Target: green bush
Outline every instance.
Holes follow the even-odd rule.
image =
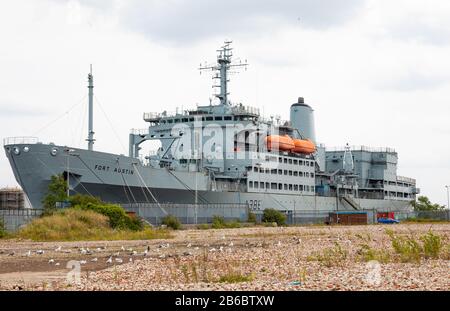
[[[256,215],[256,214],[251,211],[248,212],[248,217],[247,221],[250,223],[255,223],[257,222]]]
[[[335,242],[334,247],[324,248],[321,252],[317,252],[307,257],[307,261],[318,261],[322,265],[328,267],[339,266],[343,266],[348,256],[348,251],[343,249],[339,243]]]
[[[423,247],[424,255],[427,258],[439,258],[443,245],[442,238],[438,235],[434,234],[431,230],[428,233],[424,235],[420,238],[423,243]]]
[[[62,202],[67,200],[67,183],[64,178],[62,174],[60,175],[53,175],[48,186],[48,191],[42,202],[44,210],[43,215],[44,216],[52,215],[56,210],[56,202]]]
[[[394,250],[400,257],[401,262],[415,262],[419,263],[421,260],[422,246],[412,237],[401,237],[397,236],[391,231],[385,232],[388,234],[391,240],[391,243]]]
[[[37,218],[14,234],[13,236],[22,239],[29,239],[35,241],[69,241],[104,240],[108,241],[117,240],[133,240],[154,239],[169,238],[171,234],[166,230],[160,230],[148,228],[139,231],[111,229],[109,217],[90,210],[84,210],[77,208],[69,208],[67,209],[59,210],[49,216]]]
[[[286,221],[286,215],[285,215],[279,211],[274,209],[265,209],[263,213],[262,221],[266,223],[270,223],[274,222],[278,224],[276,225],[284,225]]]
[[[0,238],[3,238],[7,236],[6,227],[5,229],[4,221],[1,217],[0,219]]]
[[[71,204],[71,206],[83,205],[87,205],[88,203],[95,204],[104,204],[101,200],[101,199],[96,197],[85,195],[80,194],[76,194],[74,195],[69,197],[69,201]]]
[[[220,216],[214,215],[212,221],[212,228],[216,229],[220,229],[225,227],[225,222],[224,217]]]
[[[172,215],[167,215],[169,216],[165,216],[162,220],[162,224],[167,226],[168,227],[173,229],[176,230],[180,229],[181,225],[181,224],[178,218]]]
[[[131,217],[126,214],[125,210],[121,207],[117,205],[111,204],[95,204],[90,202],[84,205],[77,205],[72,207],[84,210],[91,210],[98,213],[106,216],[109,218],[110,226],[114,229],[127,229],[136,231],[143,229],[143,222],[139,218]]]
[[[214,229],[233,228],[240,228],[241,226],[241,224],[237,221],[226,222],[223,216],[214,215],[212,221],[212,225],[210,226]]]

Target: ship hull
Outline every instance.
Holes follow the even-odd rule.
[[[303,211],[318,211],[349,210],[353,208],[335,197],[326,197],[313,195],[281,194],[262,192],[214,191],[207,175],[199,172],[177,172],[162,168],[156,168],[142,165],[138,159],[115,154],[44,144],[5,145],[5,150],[17,181],[24,190],[33,208],[41,208],[43,199],[48,190],[48,186],[52,175],[60,174],[69,175],[70,194],[81,193],[99,197],[104,201],[121,204],[138,203],[189,203],[210,204],[223,203],[246,204],[253,210],[262,210],[266,208],[275,208],[280,210]],[[410,209],[409,201],[399,200],[365,199],[355,199],[362,209],[374,209],[382,211],[404,211]],[[14,153],[18,148],[19,154]]]

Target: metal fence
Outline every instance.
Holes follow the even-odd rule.
[[[418,219],[429,220],[450,221],[450,210],[443,210],[441,211],[422,211],[400,212],[395,212],[395,218],[399,220],[404,220],[408,219],[411,220]]]
[[[324,211],[285,211],[281,213],[286,214],[286,224],[291,225],[323,224],[330,221],[330,213],[334,213],[337,210],[326,210]],[[417,220],[415,219],[425,220],[450,221],[450,210],[445,210],[443,211],[415,211],[403,212],[396,211],[394,214],[395,219],[400,221],[409,220]],[[360,211],[367,213],[367,224],[376,224],[380,213],[388,213],[383,211],[374,209]],[[258,222],[262,222],[263,215],[263,211],[254,212]]]
[[[214,216],[219,216],[223,217],[225,221],[235,221],[246,222],[248,218],[248,204],[176,204],[139,203],[133,203],[131,204],[123,204],[122,206],[126,211],[135,213],[149,222],[154,225],[159,225],[165,216],[170,215],[177,217],[182,224],[192,224],[211,223]]]
[[[33,220],[34,218],[38,217],[43,213],[43,209],[0,209],[0,220],[4,223],[6,231],[14,231],[18,229],[22,226],[27,224]]]

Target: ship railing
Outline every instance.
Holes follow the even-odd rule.
[[[412,178],[401,176],[397,176],[397,181],[400,182],[404,182],[412,184],[415,184],[416,182],[416,180]]]
[[[264,123],[271,124],[272,124],[275,126],[291,126],[291,122],[288,120],[284,120],[276,118],[259,117],[259,120]]]
[[[148,134],[148,130],[147,128],[141,129],[134,129],[134,128],[130,130],[131,134],[138,135],[146,135]]]
[[[355,146],[354,145],[350,146],[350,151],[361,151],[372,152],[391,153],[396,153],[395,149],[387,147],[370,147],[361,145],[359,146]],[[340,147],[327,147],[326,150],[328,152],[344,152],[347,148],[342,146]]]
[[[38,143],[38,138],[36,137],[8,137],[3,139],[3,144],[4,146],[8,145],[25,144],[34,144]]]
[[[143,114],[143,118],[145,121],[149,121],[158,120],[162,118],[173,117],[177,117],[184,116],[188,115],[188,112],[177,109],[176,111],[172,111],[156,112],[144,112]]]
[[[236,105],[232,107],[232,112],[235,113],[241,113],[253,115],[260,115],[260,111],[259,108],[248,106],[246,106],[239,104]]]

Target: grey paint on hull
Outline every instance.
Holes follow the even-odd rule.
[[[43,197],[47,191],[51,176],[69,171],[71,191],[98,196],[106,201],[119,203],[148,202],[154,202],[153,196],[161,203],[195,203],[195,184],[197,183],[198,203],[247,203],[253,209],[275,208],[280,210],[309,211],[316,210],[321,211],[338,209],[342,210],[351,209],[342,202],[338,203],[335,197],[323,197],[311,195],[304,195],[219,191],[210,190],[208,176],[198,172],[177,172],[142,165],[137,159],[120,155],[81,149],[71,148],[71,155],[67,156],[67,147],[42,144],[5,145],[6,154],[12,167],[16,179],[26,193],[33,207],[41,207]],[[376,208],[382,210],[407,209],[409,203],[391,200],[370,200],[356,199],[362,208]],[[20,154],[16,155],[12,151],[14,147],[19,148]],[[51,154],[51,150],[57,148],[56,156]],[[25,146],[29,148],[28,152],[23,151]]]

